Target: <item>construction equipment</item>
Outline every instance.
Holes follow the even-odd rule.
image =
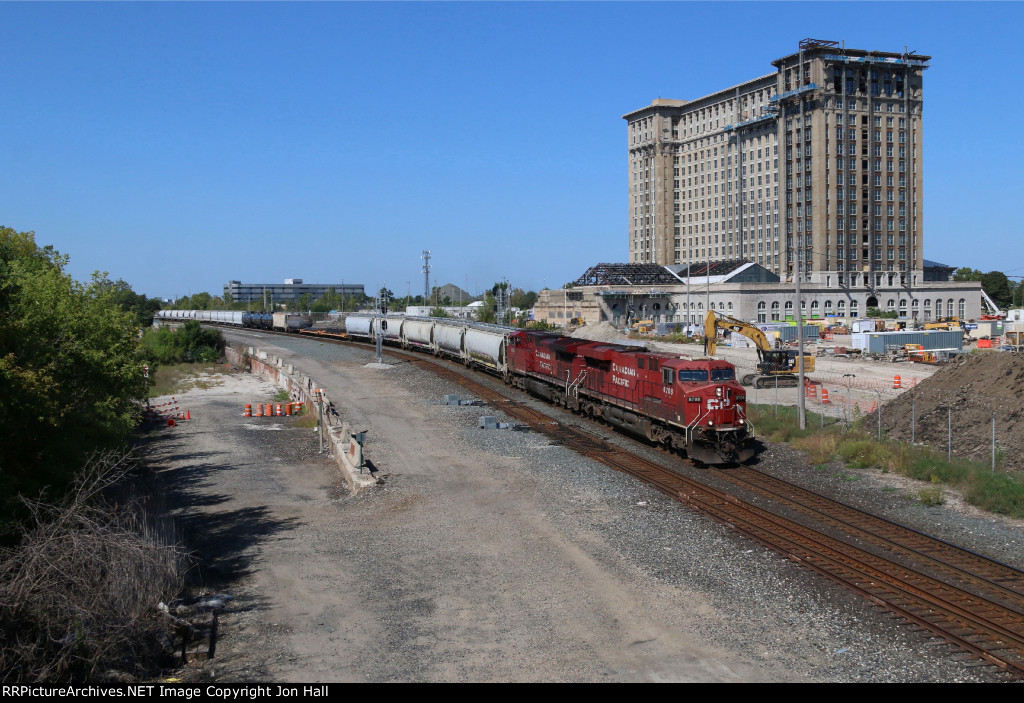
[[[815,370],[815,361],[813,356],[805,354],[801,358],[796,350],[774,350],[766,334],[755,326],[732,317],[709,310],[705,320],[705,353],[711,357],[715,354],[717,346],[717,334],[720,329],[743,335],[753,341],[758,354],[757,374],[745,374],[741,379],[741,384],[761,388],[776,386],[781,387],[796,387],[799,383],[797,374],[801,367],[805,373]]]
[[[936,322],[924,324],[924,330],[958,330],[962,329],[959,317],[946,317],[944,318],[939,318]]]
[[[641,320],[638,321],[630,327],[630,331],[640,334],[648,334],[653,332],[655,328],[655,324],[653,320]]]

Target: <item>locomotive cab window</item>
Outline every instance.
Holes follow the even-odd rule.
[[[658,370],[659,366],[657,358],[651,356],[650,361],[650,370],[654,371]]]
[[[645,362],[643,357],[638,357],[636,361],[637,361],[637,368],[640,369],[644,369],[645,367]]]
[[[711,369],[711,381],[726,381],[735,380],[735,369],[720,369]]]
[[[678,375],[680,382],[702,382],[708,380],[708,372],[703,369],[680,369]]]
[[[673,370],[670,368],[662,368],[663,382],[664,385],[671,385],[673,381]]]

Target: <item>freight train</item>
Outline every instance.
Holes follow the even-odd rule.
[[[445,357],[502,378],[505,382],[552,403],[597,420],[708,465],[745,463],[754,457],[759,446],[746,417],[746,390],[736,379],[735,367],[727,362],[713,359],[692,359],[649,351],[645,347],[590,341],[541,332],[449,319],[363,313],[348,314],[345,327],[349,339],[375,342],[379,335],[382,343]],[[157,319],[167,322],[194,319],[210,323],[271,330],[312,333],[307,315],[167,310],[157,312]]]
[[[643,438],[708,465],[743,463],[754,457],[758,446],[746,417],[746,391],[736,380],[735,368],[727,362],[713,359],[687,359],[638,347],[572,338],[546,332],[514,329],[450,319],[409,317],[396,315],[350,314],[345,322],[348,338],[375,341],[379,335],[384,343],[447,357],[502,377],[504,381],[552,403],[609,424],[619,430]]]
[[[180,322],[189,320],[241,327],[259,329],[296,332],[311,327],[311,319],[309,315],[294,313],[277,312],[273,313],[206,310],[161,310],[156,312],[155,319],[165,322]]]

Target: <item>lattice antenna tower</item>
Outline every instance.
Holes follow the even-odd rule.
[[[428,299],[430,295],[430,266],[429,262],[431,257],[431,252],[428,250],[423,250],[422,253],[421,258],[424,262],[422,270],[425,276],[424,301]]]

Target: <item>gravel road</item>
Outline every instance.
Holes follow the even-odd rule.
[[[233,331],[226,336],[284,358],[345,402],[338,409],[343,419],[368,432],[366,453],[385,477],[382,484],[359,496],[348,495],[333,463],[318,454],[314,432],[291,427],[285,419],[257,420],[240,417],[243,403],[269,400],[275,389],[248,375],[232,375],[224,385],[178,398],[194,418],[152,443],[152,454],[186,539],[200,553],[204,583],[235,595],[209,675],[224,681],[994,681],[1002,677],[819,577],[625,476],[576,455],[532,432],[477,429],[479,415],[498,414],[491,408],[442,406],[442,397],[460,388],[406,363],[371,369],[372,351]],[[1020,557],[1019,526],[943,508],[922,508],[874,478],[852,482],[802,465],[784,448],[772,448],[762,467],[808,478],[860,507],[875,500],[906,522],[943,523],[952,534],[970,535],[972,547]]]

